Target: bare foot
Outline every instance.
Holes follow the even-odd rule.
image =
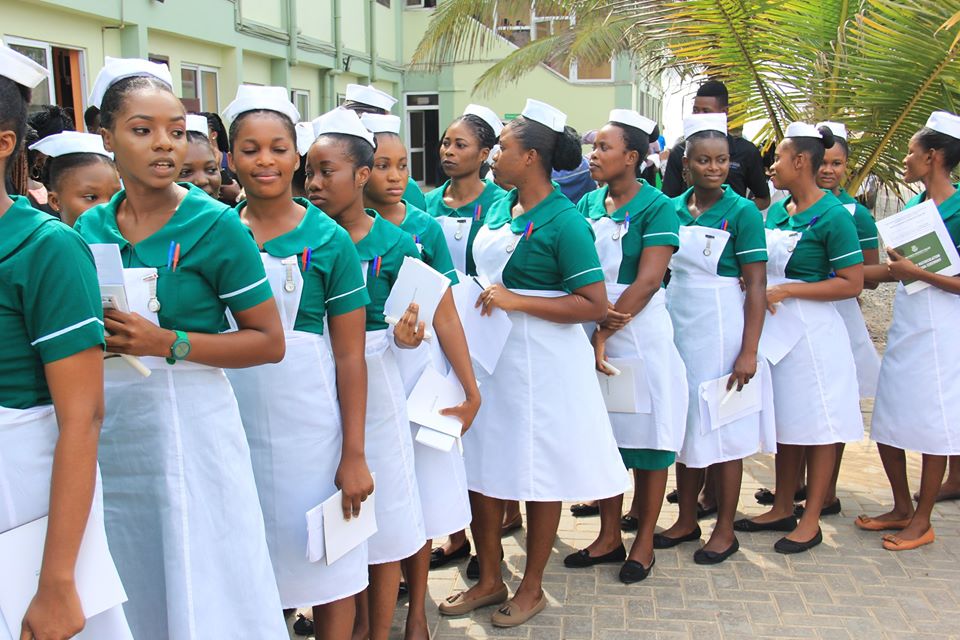
[[[617,539],[610,540],[604,539],[597,539],[587,547],[588,554],[592,557],[596,557],[604,555],[611,552],[623,545],[622,538]]]
[[[511,600],[517,607],[523,611],[529,611],[534,608],[543,596],[542,588],[524,588],[522,584]]]
[[[935,502],[954,500],[960,499],[960,483],[955,483],[948,481],[942,484],[935,499]],[[919,492],[915,492],[913,495],[914,502],[919,500]]]
[[[867,516],[870,521],[890,522],[911,519],[913,516],[913,510],[906,512],[892,510],[876,516]]]
[[[651,543],[648,548],[642,548],[642,545],[633,544],[628,555],[628,560],[638,562],[645,567],[651,566],[654,556],[654,551]]]
[[[813,521],[810,523],[804,523],[802,522],[791,532],[785,536],[788,539],[795,542],[803,543],[815,538],[819,530],[819,521]]]
[[[715,528],[707,542],[703,547],[704,550],[719,553],[721,553],[729,549],[736,537],[732,529],[727,532],[720,532]]]
[[[404,640],[430,640],[430,635],[425,615],[419,616],[414,616],[408,615],[405,627]]]

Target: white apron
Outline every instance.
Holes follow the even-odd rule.
[[[815,445],[856,442],[863,438],[863,423],[860,411],[856,369],[848,335],[840,315],[832,303],[789,298],[781,303],[782,308],[792,311],[802,322],[804,330],[798,341],[780,361],[770,366],[773,381],[777,442],[782,444]],[[766,229],[768,286],[798,281],[785,278],[786,265],[802,234],[778,229]],[[777,321],[768,314],[766,323]]]
[[[493,375],[480,377],[484,399],[474,424],[463,439],[469,490],[498,499],[541,501],[584,501],[619,495],[630,487],[630,480],[620,456],[594,370],[593,350],[581,325],[553,323],[521,312],[508,312],[514,325]],[[520,236],[512,233],[508,224],[494,231],[484,225],[474,240],[474,256],[479,273],[494,283],[502,283],[502,272]],[[560,292],[522,290],[519,294],[549,297],[566,295]]]
[[[168,366],[163,358],[141,358],[154,372],[146,379],[117,358],[105,361],[105,416],[98,455],[102,472],[108,540],[129,597],[125,609],[137,640],[200,640],[229,636],[284,640],[288,637],[266,541],[263,520],[248,447],[233,390],[223,370],[185,361]],[[155,322],[157,316],[145,307],[147,285],[140,275],[153,269],[128,269],[125,278],[130,309]]]
[[[367,331],[365,355],[367,365],[368,387],[365,439],[365,453],[370,471],[376,474],[376,514],[378,531],[368,541],[369,564],[379,564],[402,560],[412,555],[422,547],[427,539],[424,526],[423,514],[417,482],[410,424],[407,418],[406,398],[401,377],[393,351],[388,347],[388,330]]]
[[[876,394],[877,386],[881,363],[880,358],[867,330],[865,322],[858,300],[853,298],[833,302],[843,321],[848,334],[856,365],[859,393],[861,398],[873,398]]]
[[[462,273],[467,274],[466,259],[468,241],[472,225],[472,218],[449,216],[440,216],[435,219],[441,224],[446,242],[455,268]]]
[[[311,563],[306,559],[307,539],[306,512],[336,493],[335,477],[340,461],[342,442],[342,431],[336,383],[336,370],[328,340],[318,334],[294,330],[303,287],[303,279],[295,256],[281,260],[262,252],[262,258],[284,328],[286,347],[284,359],[278,363],[227,371],[238,401],[248,442],[265,524],[267,541],[283,608],[297,608],[329,603],[360,592],[367,587],[367,544],[361,544],[330,566],[323,560]]]
[[[871,428],[871,438],[875,441],[902,449],[935,455],[960,455],[960,338],[956,328],[960,313],[960,297],[932,286],[910,295],[900,283],[896,291],[893,319],[881,368]]]
[[[686,436],[677,460],[690,468],[704,468],[712,464],[746,458],[756,452],[776,452],[773,386],[766,362],[763,358],[759,359],[756,376],[750,384],[761,384],[762,410],[715,428],[699,392],[701,383],[730,374],[741,349],[744,320],[744,297],[738,278],[717,275],[719,259],[730,238],[730,233],[724,230],[695,226],[680,226],[680,247],[670,260],[671,278],[667,291],[667,305],[674,325],[676,344],[686,366],[689,407],[686,419]]]
[[[48,515],[53,458],[59,431],[53,406],[39,406],[24,410],[0,407],[0,534]],[[84,631],[75,637],[80,640],[132,640],[133,636],[127,624],[122,606],[117,606],[87,620]],[[103,506],[99,472],[85,535],[103,536]],[[9,635],[6,621],[0,612],[0,640],[19,640]],[[4,573],[0,568],[0,580]],[[21,621],[15,621],[18,628]]]
[[[680,451],[683,441],[687,409],[686,376],[684,364],[674,344],[674,328],[665,306],[665,292],[661,288],[650,300],[641,312],[624,327],[613,334],[606,342],[606,358],[643,360],[646,389],[639,389],[638,394],[649,395],[651,413],[608,413],[618,447],[628,449],[648,449],[675,452]],[[629,285],[618,284],[617,280],[623,256],[622,241],[627,229],[607,216],[591,221],[596,237],[595,244],[603,268],[608,298],[614,305]],[[595,328],[592,323],[585,326],[589,337]]]

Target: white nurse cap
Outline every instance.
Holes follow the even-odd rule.
[[[399,134],[400,130],[401,121],[399,117],[394,115],[368,114],[364,113],[360,117],[361,122],[365,128],[373,134],[382,133],[388,133]]]
[[[14,82],[30,89],[34,88],[48,76],[48,70],[26,56],[0,43],[0,76],[6,77]]]
[[[492,128],[494,135],[498,137],[502,131],[503,127],[503,123],[494,111],[488,107],[482,105],[472,104],[468,104],[464,110],[462,115],[472,115],[479,118],[488,124]]]
[[[949,136],[960,139],[960,116],[944,111],[935,111],[929,117],[926,123],[926,127]]]
[[[523,117],[540,123],[559,133],[564,131],[567,119],[567,115],[549,104],[533,99],[527,99],[526,104],[521,114]]]
[[[209,138],[209,124],[207,119],[205,116],[196,114],[187,114],[186,119],[186,128],[188,132],[194,132],[199,133]]]
[[[347,84],[345,96],[347,101],[351,101],[375,107],[389,112],[397,101],[397,99],[371,85]]]
[[[785,135],[788,138],[811,138],[822,139],[822,134],[811,124],[799,122],[795,122],[788,125]]]
[[[828,128],[833,133],[834,137],[846,140],[848,139],[848,133],[844,124],[832,121],[823,121],[825,122],[820,122],[815,125],[817,129],[824,127]]]
[[[70,154],[83,153],[94,153],[112,159],[114,154],[109,152],[104,148],[102,136],[98,135],[73,131],[65,131],[58,134],[48,136],[31,145],[29,149],[33,151],[38,151],[50,157],[57,157]]]
[[[684,138],[689,138],[694,134],[706,131],[717,131],[723,134],[727,134],[727,117],[725,113],[702,113],[700,114],[693,114],[684,118],[683,125]]]
[[[317,137],[314,130],[314,124],[311,122],[300,122],[295,125],[297,147],[299,155],[307,155],[310,148]]]
[[[105,94],[112,85],[125,78],[141,76],[151,76],[166,84],[172,91],[173,81],[168,66],[137,58],[114,58],[107,56],[103,67],[96,77],[92,91],[89,97],[90,105],[100,108]]]
[[[375,141],[372,133],[364,127],[358,115],[351,110],[339,107],[318,117],[313,121],[314,133],[318,137],[324,134],[342,134],[355,136],[363,139],[375,148]]]
[[[639,129],[648,135],[653,132],[656,126],[656,122],[644,116],[633,110],[625,109],[612,109],[609,114],[609,121],[633,127]]]
[[[236,97],[226,108],[223,112],[224,119],[232,121],[243,113],[256,110],[267,110],[277,112],[287,116],[294,124],[300,120],[300,113],[290,100],[285,87],[269,86],[240,85],[237,90]]]

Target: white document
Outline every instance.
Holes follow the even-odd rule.
[[[0,534],[0,610],[12,637],[19,638],[22,620],[38,586],[48,521],[47,516]],[[75,575],[76,585],[84,616],[89,619],[126,601],[127,597],[109,551],[103,525],[102,514],[91,512],[78,554]]]
[[[445,276],[418,259],[406,255],[384,306],[384,315],[387,322],[395,325],[412,302],[419,304],[418,321],[423,321],[426,327],[424,337],[427,341],[432,338],[433,319],[438,306],[451,281]]]
[[[408,416],[409,420],[414,423],[454,438],[460,437],[463,426],[460,420],[454,417],[441,415],[439,412],[443,409],[454,407],[465,401],[465,394],[455,375],[445,377],[432,366],[428,364],[407,400]]]
[[[472,359],[488,374],[493,374],[514,324],[506,312],[498,308],[489,316],[481,316],[481,309],[475,306],[478,299],[484,288],[477,280],[458,272],[459,283],[452,288],[454,300],[464,331]]]
[[[620,373],[610,376],[602,372],[596,371],[598,380],[608,412],[618,413],[641,414],[651,413],[652,409],[648,383],[646,379],[644,361],[637,359],[610,359],[609,364]]]
[[[761,372],[758,368],[757,374],[738,392],[735,385],[731,391],[726,388],[730,373],[719,378],[701,383],[699,387],[699,396],[701,400],[701,414],[705,403],[709,413],[710,421],[710,430],[716,430],[734,421],[751,414],[759,412],[762,408],[762,394]]]
[[[432,429],[421,425],[417,432],[415,439],[419,443],[442,452],[449,452],[458,441],[458,438]]]
[[[786,304],[780,303],[776,308],[776,313],[772,314],[767,310],[759,343],[759,353],[775,366],[794,348],[804,333],[804,324],[796,311]]]
[[[885,245],[895,248],[898,252],[928,272],[949,276],[957,275],[960,271],[960,255],[949,234],[937,207],[929,198],[920,204],[906,209],[892,216],[877,221],[877,226]],[[931,285],[921,281],[904,282],[907,294],[913,294]]]
[[[325,557],[328,567],[377,532],[377,525],[375,513],[375,491],[362,503],[359,515],[348,520],[344,519],[342,507],[342,491],[338,491],[329,498],[306,513],[308,536],[307,558],[309,562],[317,562]],[[376,475],[372,473],[375,483]]]
[[[98,243],[89,245],[95,261],[100,289],[101,298],[104,309],[113,309],[125,312],[130,312],[124,284],[124,271],[119,246],[115,244],[104,244]]]

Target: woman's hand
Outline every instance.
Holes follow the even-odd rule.
[[[888,258],[887,269],[890,276],[894,281],[904,281],[917,279],[917,274],[925,271],[907,258],[903,256],[894,249],[890,247],[885,248]]]
[[[767,296],[767,308],[771,314],[776,314],[776,305],[785,300],[791,297],[784,285],[777,285],[772,287],[767,288],[766,292]]]
[[[594,349],[595,361],[595,369],[609,376],[614,375],[614,372],[609,369],[605,363],[606,359],[605,352],[606,334],[601,330],[595,330],[591,338],[591,343]]]
[[[448,416],[456,418],[462,423],[461,436],[466,433],[471,426],[479,410],[481,403],[481,399],[479,395],[468,396],[464,401],[457,406],[443,409],[439,413],[444,416]]]
[[[734,363],[733,372],[728,380],[726,388],[729,390],[736,385],[737,391],[742,391],[743,388],[756,374],[758,364],[757,353],[749,353],[741,351]]]
[[[344,519],[347,520],[360,515],[361,505],[374,490],[374,482],[363,455],[356,455],[346,458],[342,458],[335,475],[335,484],[342,492],[342,506]]]
[[[620,312],[616,310],[614,304],[608,301],[608,309],[606,318],[600,323],[600,326],[611,331],[618,331],[627,325],[633,318],[633,316],[629,314]]]
[[[126,354],[136,356],[146,356],[169,357],[171,347],[176,339],[176,334],[172,331],[160,327],[136,313],[127,313],[115,310],[108,310],[103,313],[106,333],[106,351],[113,353]]]
[[[65,640],[73,637],[83,630],[86,621],[76,588],[75,582],[71,580],[51,585],[45,585],[41,583],[22,621],[20,640]]]
[[[418,320],[419,305],[415,303],[411,302],[401,318],[397,323],[394,329],[394,340],[398,347],[409,349],[414,349],[420,346],[424,338],[425,328],[425,322]]]
[[[495,308],[499,308],[505,311],[513,311],[518,310],[519,302],[522,296],[515,293],[500,284],[495,284],[486,288],[480,295],[474,307],[482,307],[481,315],[491,315]]]

